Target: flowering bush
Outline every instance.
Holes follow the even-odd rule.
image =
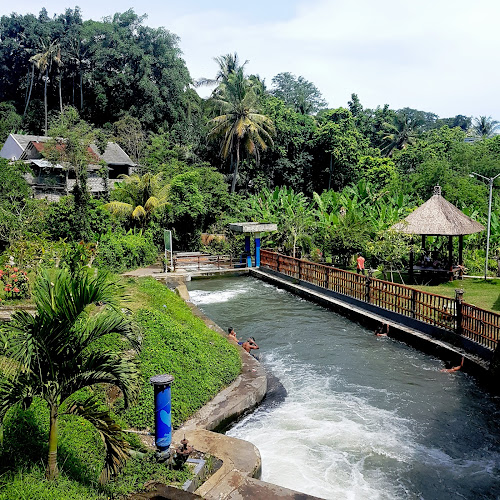
[[[6,265],[3,269],[0,269],[0,279],[4,286],[5,296],[14,299],[18,299],[29,298],[30,295],[29,290],[29,279],[26,272],[10,265]]]
[[[310,253],[310,257],[311,261],[319,263],[322,259],[323,255],[320,249],[318,248],[313,248]]]

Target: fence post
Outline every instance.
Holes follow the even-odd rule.
[[[463,317],[462,310],[462,306],[464,290],[462,289],[455,289],[455,297],[456,319],[456,332],[459,336],[463,334],[463,327],[462,323]]]
[[[411,294],[411,317],[414,318],[416,317],[416,290],[414,289],[412,289]]]
[[[276,271],[279,272],[280,272],[280,267],[279,263],[280,255],[278,252],[277,257],[277,266]]]
[[[298,279],[301,280],[301,261],[299,258],[298,263]]]
[[[330,267],[327,266],[326,268],[325,275],[325,284],[324,286],[327,290],[329,287],[329,275]]]
[[[365,285],[365,302],[370,303],[370,290],[372,274],[371,269],[370,269],[366,278]]]

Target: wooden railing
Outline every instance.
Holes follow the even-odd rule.
[[[261,267],[271,269],[289,276],[394,312],[459,334],[491,350],[495,350],[500,338],[500,315],[463,302],[460,293],[455,299],[423,291],[407,286],[381,280],[344,270],[291,257],[266,250],[261,250]]]

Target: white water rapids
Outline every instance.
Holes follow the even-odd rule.
[[[440,373],[444,363],[388,338],[376,338],[373,333],[329,311],[250,277],[193,281],[189,286],[192,301],[222,327],[233,326],[240,339],[254,334],[260,347],[261,363],[280,380],[287,392],[286,398],[269,399],[258,409],[231,428],[226,434],[251,441],[258,447],[263,458],[263,480],[327,499],[411,499],[500,498],[500,432],[498,399],[481,390],[472,378],[460,372],[453,374]]]

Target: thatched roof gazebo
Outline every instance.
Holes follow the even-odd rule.
[[[456,269],[463,268],[463,236],[485,230],[484,226],[462,213],[459,209],[442,197],[440,186],[435,186],[433,196],[403,220],[391,227],[397,231],[408,234],[417,234],[422,236],[422,248],[425,255],[426,251],[426,236],[448,236],[448,260],[445,266],[413,266],[413,251],[410,255],[410,278],[413,279],[413,271],[449,272],[451,280]],[[458,266],[453,266],[453,236],[459,236],[459,249]]]

